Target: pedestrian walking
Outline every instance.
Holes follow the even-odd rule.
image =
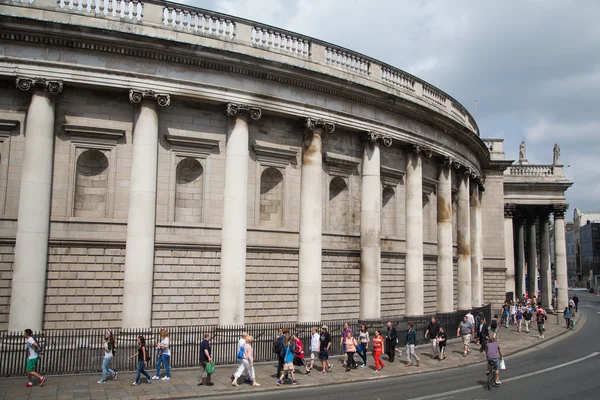
[[[505,327],[508,328],[509,327],[510,311],[510,306],[507,300],[502,307],[502,311],[503,321],[505,323]]]
[[[479,325],[477,327],[477,333],[478,341],[480,345],[480,352],[484,352],[488,334],[488,329],[487,322],[485,317],[481,317],[479,321]]]
[[[281,375],[284,365],[284,358],[285,350],[284,348],[285,336],[288,332],[288,330],[280,327],[278,335],[274,342],[273,351],[275,353],[278,355],[278,359],[277,376]],[[241,344],[241,339],[240,342]],[[238,346],[239,348],[239,343]],[[243,348],[243,343],[242,346]]]
[[[445,348],[446,350],[447,335],[444,328],[440,326],[440,328],[437,336],[437,340],[439,347],[439,354],[440,352],[439,360],[441,361],[447,358]]]
[[[215,385],[211,381],[212,373],[208,373],[207,368],[208,364],[212,362],[212,350],[210,344],[211,337],[211,333],[208,332],[204,334],[204,338],[200,345],[200,365],[201,369],[198,378],[199,383],[196,385],[200,386],[202,385],[211,386]]]
[[[530,308],[526,308],[524,312],[523,313],[523,322],[525,326],[526,332],[529,333],[530,331],[530,327],[532,320],[532,316],[533,316],[532,312]]]
[[[495,338],[497,342],[498,340],[498,333],[500,329],[500,322],[498,314],[495,314],[491,321],[490,328],[491,334],[490,336]]]
[[[114,381],[118,378],[118,373],[108,367],[112,360],[115,353],[115,340],[111,330],[106,330],[103,344],[103,348],[104,354],[102,366],[102,379],[97,382],[100,384],[106,383],[107,373],[109,371]]]
[[[571,327],[571,309],[570,311],[569,307],[565,307],[564,312],[564,316],[566,327],[566,329],[570,329]]]
[[[518,308],[515,317],[517,323],[518,331],[520,334],[522,330],[523,315],[523,312],[521,308]]]
[[[247,332],[242,332],[241,338],[239,340],[236,348],[237,350],[236,356],[237,364],[236,372],[241,369],[245,374],[245,378],[244,383],[251,383],[252,381],[249,370],[245,369],[243,363],[243,358],[246,341],[249,336]],[[232,384],[235,379],[235,371],[230,377]],[[279,377],[280,371],[278,368],[278,372],[277,376]],[[284,364],[280,364],[282,368]],[[280,332],[282,331],[280,328]]]
[[[307,375],[309,375],[314,367],[314,363],[316,359],[317,359],[319,355],[320,337],[318,330],[315,326],[311,330],[311,340],[310,345],[311,357],[310,355],[311,360],[310,365],[308,369]]]
[[[387,323],[387,330],[385,338],[385,352],[387,355],[390,362],[394,362],[395,356],[395,350],[397,342],[397,330],[389,320]]]
[[[322,370],[319,374],[324,374],[332,370],[332,365],[328,361],[329,356],[329,352],[331,345],[331,336],[326,325],[323,325],[320,337],[319,352],[319,359],[322,364]]]
[[[347,357],[346,344],[346,340],[348,336],[352,331],[349,327],[349,323],[344,321],[342,335],[340,339],[340,344],[342,349],[343,357],[343,361],[342,363],[344,366],[347,365]]]
[[[465,315],[457,330],[457,336],[461,337],[463,342],[464,350],[463,356],[466,357],[470,352],[470,347],[469,349],[471,339],[474,332],[474,328],[472,324],[468,320],[467,316]]]
[[[252,347],[253,337],[246,334],[243,347],[243,354],[239,353],[242,357],[241,358],[241,363],[239,363],[238,368],[234,374],[234,378],[232,381],[232,386],[239,386],[237,382],[238,378],[245,372],[253,386],[261,386],[256,381],[255,373],[254,368],[253,348]],[[291,344],[291,341],[288,335],[288,344]],[[293,359],[293,353],[290,362],[290,364]],[[283,373],[282,375],[280,379],[283,379]]]
[[[516,324],[516,317],[517,307],[515,303],[511,301],[510,308],[510,322],[514,324]]]
[[[301,340],[297,335],[293,335],[292,340],[294,345],[293,348],[293,352],[294,356],[293,363],[296,366],[303,366],[306,374],[311,374],[305,361],[305,353],[303,348],[303,344]]]
[[[437,339],[440,328],[440,324],[437,322],[435,317],[431,317],[430,323],[428,325],[425,333],[425,337],[430,339],[431,346],[433,351],[432,356],[435,359],[439,359],[440,353]]]
[[[24,338],[26,339],[27,353],[26,373],[27,375],[28,381],[23,387],[29,387],[33,386],[32,380],[35,376],[40,382],[39,386],[42,386],[47,379],[36,372],[35,373],[36,366],[39,360],[40,354],[42,350],[40,345],[38,341],[33,337],[33,333],[31,329],[25,329],[24,334]]]
[[[544,339],[545,322],[547,318],[546,314],[545,314],[539,310],[536,314],[536,320],[539,337],[540,339]]]
[[[578,313],[578,308],[579,300],[578,296],[575,294],[572,299],[574,303],[576,313],[577,311]]]
[[[165,375],[162,379],[163,381],[167,381],[171,379],[170,366],[170,358],[171,354],[169,346],[170,341],[168,333],[166,329],[161,329],[160,332],[161,341],[156,344],[156,353],[158,357],[157,364],[156,374],[152,378],[152,380],[158,380],[160,377],[160,373],[161,367],[164,363],[165,371]]]
[[[475,320],[473,315],[472,314],[472,310],[469,309],[466,315],[468,322],[470,322],[474,327],[475,325]]]
[[[575,303],[573,299],[574,298],[569,298],[568,305],[569,309],[571,312],[571,318],[573,319],[575,316]]]
[[[370,339],[368,330],[366,325],[362,325],[361,330],[359,336],[359,347],[358,352],[363,361],[362,369],[367,367],[367,352],[369,345]]]
[[[384,340],[381,334],[381,330],[375,330],[375,334],[373,340],[373,355],[375,366],[375,373],[377,373],[385,367],[385,364],[381,360],[382,352],[383,354]]]
[[[418,344],[418,340],[417,335],[412,322],[407,322],[408,331],[407,329],[406,339],[407,357],[408,363],[405,365],[408,367],[412,366],[412,359],[416,360],[416,366],[420,366],[420,358],[416,354],[415,349]]]
[[[286,373],[290,375],[292,380],[292,384],[297,384],[294,373],[295,369],[293,362],[294,356],[293,352],[293,348],[294,344],[290,337],[289,333],[285,335],[284,350],[284,368],[281,374],[276,381],[277,385],[282,385],[283,383],[284,376]]]
[[[150,356],[147,349],[146,344],[145,338],[142,336],[138,336],[137,341],[138,347],[137,352],[130,356],[129,359],[131,359],[137,356],[137,364],[136,377],[134,381],[130,386],[138,386],[140,382],[141,375],[145,376],[148,384],[150,384],[152,379],[145,369],[146,365],[150,359]]]
[[[351,368],[355,369],[357,366],[355,361],[354,356],[356,352],[358,344],[351,331],[349,331],[345,342],[345,346],[347,358],[346,365],[346,372],[349,372]]]

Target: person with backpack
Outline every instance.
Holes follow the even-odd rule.
[[[253,360],[254,362],[253,353],[253,349],[251,345],[253,341],[253,337],[249,335],[246,335],[244,344],[242,350],[238,353],[238,357],[241,356],[241,363],[234,375],[234,378],[232,382],[232,386],[238,387],[237,379],[242,375],[244,369],[249,377],[254,387],[261,386],[256,381]]]
[[[500,329],[500,322],[498,314],[495,314],[491,321],[490,326],[491,334],[490,336],[494,338],[497,342],[498,340],[498,333]]]
[[[351,331],[349,331],[345,342],[345,346],[347,358],[346,365],[346,372],[349,372],[351,368],[356,369],[357,367],[356,363],[354,359],[354,356],[356,352],[358,344],[356,340],[353,336]]]
[[[239,370],[246,371],[246,375],[244,383],[251,383],[252,381],[249,371],[244,369],[243,362],[244,348],[248,334],[247,332],[242,332],[241,338],[238,342],[237,348],[236,358],[238,365],[236,369],[236,373]],[[235,371],[230,377],[232,384],[235,379]]]
[[[161,329],[160,332],[161,341],[156,344],[156,350],[158,358],[157,363],[157,368],[156,373],[152,380],[158,380],[160,377],[160,373],[161,365],[164,364],[165,369],[166,373],[162,380],[170,380],[171,375],[170,372],[170,357],[171,353],[169,347],[169,342],[170,342],[168,333],[166,329]]]
[[[545,328],[544,327],[547,317],[540,309],[536,314],[536,319],[539,337],[540,339],[544,339],[544,332]]]
[[[289,374],[292,380],[292,384],[297,384],[294,373],[295,372],[295,368],[293,364],[294,355],[293,352],[294,344],[288,332],[285,336],[284,345],[284,368],[281,374],[276,381],[278,386],[283,384],[284,375]]]
[[[311,330],[311,340],[310,344],[311,358],[310,366],[308,368],[307,375],[310,375],[311,371],[314,367],[314,363],[317,358],[318,358],[319,354],[320,339],[320,335],[318,334],[318,330],[315,326]]]
[[[24,338],[26,339],[27,353],[26,373],[27,375],[28,381],[23,387],[29,387],[33,386],[32,379],[34,377],[40,380],[39,386],[42,386],[47,379],[43,376],[42,376],[35,372],[36,366],[39,360],[40,355],[44,352],[38,341],[33,337],[33,333],[31,329],[25,329],[24,334]]]
[[[420,366],[420,360],[415,351],[416,347],[418,344],[418,338],[412,322],[407,322],[408,331],[407,329],[406,339],[407,357],[408,363],[405,365],[408,367],[412,366],[412,359],[416,360],[416,366]]]
[[[277,376],[280,376],[284,366],[284,354],[285,352],[284,347],[285,337],[288,332],[287,329],[281,328],[280,327],[278,336],[274,339],[273,346],[273,353],[278,355],[278,361]]]
[[[523,313],[523,320],[525,324],[525,328],[527,333],[531,332],[530,331],[530,327],[532,319],[532,316],[531,309],[527,307]]]
[[[142,336],[138,336],[137,341],[138,347],[137,352],[130,356],[129,359],[131,359],[137,356],[138,363],[137,368],[135,381],[130,386],[138,386],[140,382],[141,375],[145,376],[149,385],[152,379],[149,374],[144,370],[145,366],[150,360],[150,355],[148,351],[147,351],[145,338]]]
[[[106,383],[107,371],[111,373],[113,380],[117,380],[118,376],[117,372],[107,367],[112,360],[115,353],[115,342],[113,334],[110,330],[106,330],[103,344],[104,356],[102,366],[102,379],[97,382],[100,384]]]

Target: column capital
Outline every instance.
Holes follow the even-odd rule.
[[[366,133],[366,138],[369,143],[374,144],[378,141],[381,141],[385,147],[390,147],[392,144],[392,138],[388,136],[375,131],[369,131],[367,132]]]
[[[324,130],[328,134],[332,134],[335,130],[335,123],[333,122],[307,117],[305,120],[305,125],[308,130],[313,131],[319,128]]]
[[[58,80],[47,80],[43,78],[38,77],[34,78],[20,77],[16,77],[16,87],[24,91],[28,91],[32,88],[38,88],[43,89],[47,92],[53,94],[58,94],[62,92],[64,86],[62,81]]]
[[[421,145],[415,144],[407,146],[407,151],[410,152],[414,153],[416,155],[421,155],[426,158],[428,159],[432,158],[434,152],[430,149]]]
[[[514,214],[516,210],[516,204],[510,203],[505,203],[504,206],[504,217],[507,218],[513,218]]]
[[[167,107],[170,103],[170,95],[162,93],[157,93],[152,90],[144,90],[130,89],[129,94],[129,98],[131,103],[135,104],[143,102],[142,100],[156,101],[159,106],[163,107]]]
[[[553,207],[554,218],[557,219],[557,218],[564,219],[564,217],[569,205],[567,204],[555,204]]]
[[[436,162],[438,166],[443,168],[447,167],[448,168],[452,167],[456,160],[454,157],[450,156],[439,155],[441,156],[436,156]]]
[[[262,114],[262,109],[258,107],[254,107],[249,105],[244,104],[240,104],[228,103],[227,106],[227,116],[234,116],[238,114],[245,114],[249,115],[252,120],[257,120],[261,118]]]

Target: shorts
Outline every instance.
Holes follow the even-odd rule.
[[[324,361],[328,360],[328,351],[326,350],[319,352],[319,359],[320,361]]]
[[[295,368],[293,363],[285,363],[284,366],[284,371],[293,371]]]
[[[319,352],[317,351],[311,351],[310,359],[313,360],[317,359],[319,356]]]
[[[465,334],[467,335],[462,335],[463,343],[464,346],[468,346],[470,344],[471,338],[471,334]]]
[[[342,353],[345,353],[343,354],[347,353],[346,349],[346,345],[344,343],[342,346]]]
[[[540,334],[543,333],[544,329],[544,324],[539,324],[538,322],[538,327],[537,325],[538,331]]]
[[[486,360],[491,361],[494,363],[494,368],[497,370],[499,370],[499,362],[497,358],[489,358]]]
[[[37,363],[39,359],[39,357],[35,357],[37,358],[27,359],[26,368],[26,372],[31,372],[35,371],[35,368]]]

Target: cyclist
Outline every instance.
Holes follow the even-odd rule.
[[[501,383],[499,379],[500,370],[499,365],[499,360],[502,359],[502,355],[501,351],[500,346],[496,341],[496,340],[493,336],[489,341],[486,346],[486,356],[487,360],[494,363],[495,379],[495,385],[500,385]]]

